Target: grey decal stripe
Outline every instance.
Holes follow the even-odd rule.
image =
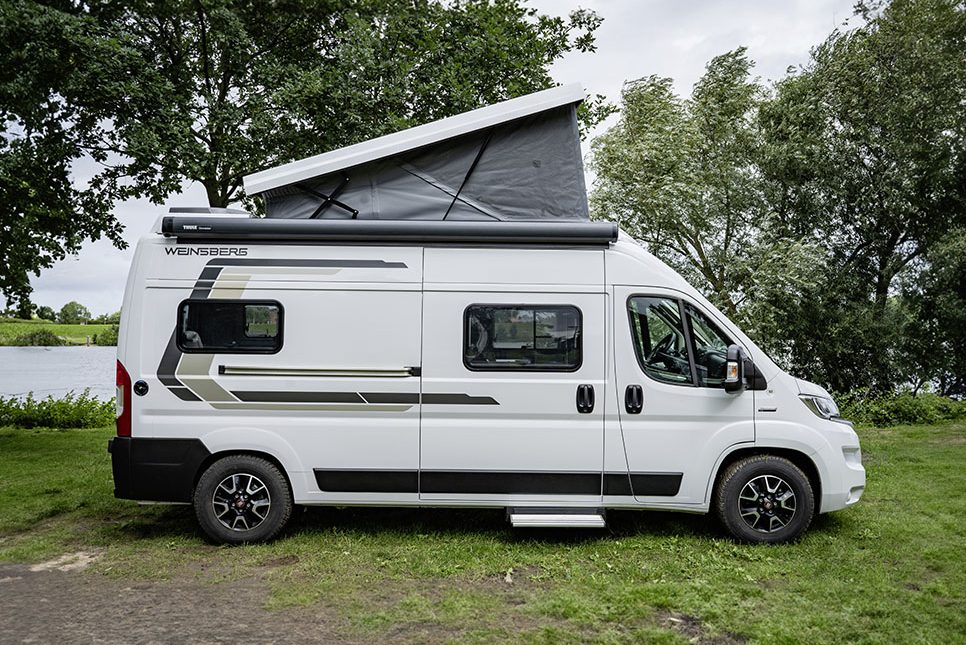
[[[174,387],[168,386],[169,391],[171,392],[180,399],[184,401],[201,401],[201,399],[185,387]]]
[[[199,397],[185,387],[183,383],[176,377],[176,371],[182,357],[182,353],[177,345],[177,325],[170,336],[158,366],[157,374],[159,381],[163,384],[178,398],[185,401],[202,401]],[[213,285],[222,269],[218,267],[205,267],[199,276],[188,299],[207,299]],[[177,313],[180,319],[180,312]]]
[[[327,268],[409,268],[404,262],[391,262],[383,260],[361,260],[351,259],[329,260],[303,259],[268,259],[246,258],[216,258],[208,261],[207,266],[212,267],[240,266],[249,267],[304,267]]]
[[[160,382],[169,388],[182,385],[175,375],[175,371],[181,356],[181,353],[177,346],[176,339],[177,330],[175,328],[172,332],[161,359],[158,368],[157,375]]]
[[[412,404],[420,403],[420,393],[382,392],[375,393],[296,391],[231,391],[237,398],[245,402],[325,403]],[[473,396],[463,393],[424,393],[421,400],[425,404],[460,405],[500,405],[496,400],[488,396]]]
[[[244,402],[302,403],[358,403],[362,404],[367,403],[360,394],[355,392],[303,392],[281,391],[235,391],[231,393]]]

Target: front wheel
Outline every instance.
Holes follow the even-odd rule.
[[[731,534],[738,540],[759,543],[778,543],[791,541],[803,534],[812,521],[815,505],[812,487],[806,475],[793,463],[785,458],[769,455],[759,455],[740,460],[729,466],[721,476],[715,496],[715,506],[718,517]]]
[[[291,492],[283,475],[275,465],[264,459],[248,455],[231,455],[218,460],[209,466],[202,475],[195,490],[193,501],[196,516],[204,532],[215,542],[234,544],[269,541],[283,529],[291,514],[293,502]]]

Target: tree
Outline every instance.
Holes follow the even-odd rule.
[[[111,324],[115,325],[119,324],[121,312],[117,310],[116,312],[107,314],[103,314],[99,316],[92,318],[90,322],[98,324]]]
[[[910,311],[899,293],[901,285],[914,285],[932,261],[943,261],[941,254],[930,256],[930,250],[966,220],[966,83],[966,12],[962,3],[945,0],[898,0],[888,5],[858,5],[866,24],[847,32],[834,32],[814,51],[811,62],[778,84],[776,97],[761,110],[765,142],[761,170],[770,183],[769,195],[780,235],[809,239],[823,248],[826,269],[819,286],[787,320],[786,332],[793,339],[791,363],[840,390],[863,386],[886,392],[909,380],[914,384],[935,374],[910,375],[899,358]]]
[[[966,228],[952,230],[940,243],[930,248],[927,258],[929,267],[902,288],[911,312],[902,334],[902,359],[909,367],[910,378],[916,390],[932,380],[940,394],[951,396],[966,397]]]
[[[782,337],[774,310],[809,284],[818,256],[809,245],[771,235],[769,227],[771,216],[757,162],[761,140],[756,115],[766,91],[750,76],[752,64],[743,48],[712,59],[689,99],[683,100],[672,94],[670,78],[647,77],[624,85],[620,122],[593,142],[593,168],[598,175],[591,201],[595,217],[613,219],[651,251],[684,275],[732,318],[739,320],[760,343],[772,350],[782,351]]]
[[[72,301],[65,304],[61,309],[58,315],[58,322],[65,324],[78,324],[88,322],[91,318],[90,312],[86,307],[75,301]]]
[[[43,320],[56,321],[56,313],[51,307],[45,306],[38,306],[36,313],[38,317]]]
[[[242,3],[225,0],[153,2],[29,2],[14,0],[0,6],[0,104],[7,118],[7,135],[0,149],[0,214],[0,259],[7,267],[0,288],[9,298],[24,298],[30,292],[27,275],[76,250],[82,240],[106,236],[123,245],[111,208],[117,200],[140,195],[158,203],[188,180],[204,185],[211,207],[243,200],[243,174],[550,86],[549,65],[569,51],[592,51],[600,17],[580,9],[563,18],[541,15],[518,0],[471,0],[455,3],[427,0],[402,3],[389,0],[315,0]],[[87,182],[72,182],[71,171],[80,159],[93,160],[101,167]],[[588,124],[607,114],[599,101],[581,112]]]

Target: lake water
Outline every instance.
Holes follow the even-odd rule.
[[[22,396],[32,391],[36,398],[45,398],[49,395],[59,397],[71,390],[78,393],[89,387],[91,396],[107,400],[115,395],[115,371],[116,347],[0,347],[0,397]]]

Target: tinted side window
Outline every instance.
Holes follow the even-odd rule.
[[[693,385],[689,352],[679,305],[677,300],[668,298],[642,296],[629,298],[628,305],[635,349],[640,364],[645,373],[657,380],[673,383],[689,385]]]
[[[574,306],[492,305],[469,305],[464,314],[464,363],[469,369],[510,371],[519,370],[548,371],[572,371],[578,369],[582,361],[581,338],[581,312]]]
[[[707,316],[687,302],[684,307],[688,314],[692,330],[698,385],[708,387],[723,387],[724,383],[727,358],[727,348],[733,342]]]
[[[179,310],[177,339],[179,348],[184,352],[221,353],[274,353],[281,349],[283,313],[280,303],[269,301],[187,300],[181,304]]]

